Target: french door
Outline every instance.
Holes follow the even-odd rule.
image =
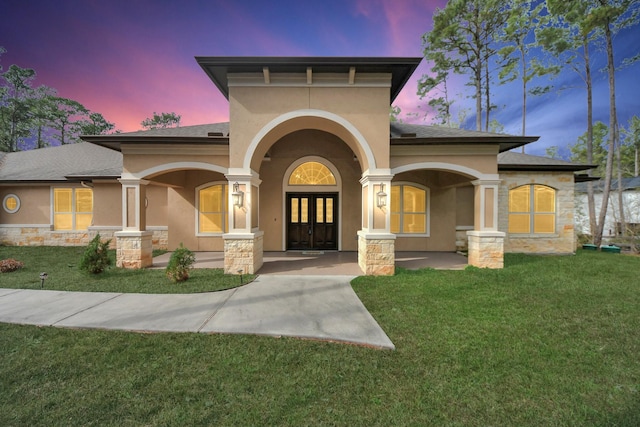
[[[287,223],[287,250],[337,250],[338,246],[337,238],[338,224],[338,193],[287,193],[286,201],[287,205],[286,211]]]

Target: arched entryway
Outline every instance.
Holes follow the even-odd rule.
[[[284,205],[282,211],[283,219],[283,250],[321,251],[326,250],[341,250],[342,238],[341,232],[342,228],[342,182],[341,175],[337,167],[327,159],[319,156],[305,156],[292,163],[286,170],[282,184]]]

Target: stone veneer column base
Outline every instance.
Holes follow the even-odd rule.
[[[244,234],[229,234],[223,235],[224,243],[224,274],[255,274],[263,264],[263,231]]]
[[[468,264],[476,267],[485,268],[499,269],[504,267],[504,243],[505,233],[496,231],[467,231],[468,241]]]
[[[368,233],[364,231],[358,231],[358,263],[365,275],[393,275],[395,272],[395,235],[391,234],[380,234]]]
[[[113,234],[116,236],[116,263],[117,267],[128,269],[140,269],[152,266],[152,240],[153,232],[149,231],[120,231]]]

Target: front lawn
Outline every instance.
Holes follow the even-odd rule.
[[[0,425],[118,425],[309,425],[388,426],[409,425],[460,426],[636,426],[640,425],[640,258],[611,254],[580,252],[577,256],[555,257],[508,255],[504,270],[402,271],[393,277],[360,277],[353,282],[354,289],[397,347],[396,351],[378,350],[349,345],[284,338],[189,334],[142,334],[112,331],[72,330],[0,324]]]
[[[78,266],[85,247],[30,247],[0,246],[0,259],[14,258],[24,263],[24,268],[10,273],[0,273],[0,288],[40,289],[41,283],[39,275],[45,271],[48,275],[43,288],[51,290],[136,293],[189,293],[215,291],[239,286],[241,277],[236,275],[225,275],[221,269],[192,269],[189,281],[175,284],[165,276],[165,269],[149,269],[135,270],[115,268],[115,251],[108,251],[113,264],[105,272],[95,275],[81,271]],[[253,279],[252,275],[243,275],[243,284]]]

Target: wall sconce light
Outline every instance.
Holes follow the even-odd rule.
[[[387,194],[384,192],[385,184],[381,184],[380,186],[380,190],[376,195],[376,203],[378,208],[382,208],[386,206],[387,200]]]
[[[232,195],[233,205],[236,207],[240,208],[243,206],[244,192],[239,189],[239,184],[240,183],[236,182],[233,185],[233,190]]]

